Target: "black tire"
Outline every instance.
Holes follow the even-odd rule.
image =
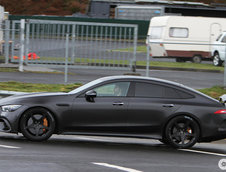
[[[168,143],[172,146],[176,148],[189,148],[193,146],[198,141],[200,133],[199,127],[196,121],[190,117],[186,116],[178,116],[169,121],[165,129],[165,135]]]
[[[195,63],[201,63],[202,61],[202,57],[198,55],[196,55],[192,57],[192,62]]]
[[[213,58],[213,65],[216,66],[222,66],[223,62],[220,58],[219,53],[215,52]]]
[[[20,122],[20,128],[22,133],[28,140],[35,141],[43,141],[48,139],[54,133],[55,127],[55,122],[54,118],[51,113],[47,110],[43,108],[34,108],[25,112],[22,116]]]

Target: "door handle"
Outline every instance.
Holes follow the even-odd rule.
[[[122,102],[115,102],[114,101],[113,106],[123,106],[125,104]]]
[[[174,104],[163,104],[163,107],[170,107],[168,108],[174,107]]]

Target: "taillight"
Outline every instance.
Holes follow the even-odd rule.
[[[226,109],[222,109],[220,110],[219,110],[213,113],[216,114],[226,114]]]

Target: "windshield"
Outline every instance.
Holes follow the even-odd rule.
[[[221,39],[222,34],[221,34],[217,37],[216,41],[219,41],[220,37]]]
[[[92,86],[101,82],[102,80],[101,79],[97,79],[97,80],[92,81],[84,85],[73,90],[68,93],[72,94],[79,93],[79,92],[88,88]]]

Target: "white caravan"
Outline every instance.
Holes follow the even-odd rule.
[[[150,22],[149,30],[148,31],[150,49],[150,55],[154,57],[163,57],[176,58],[176,62],[182,62],[188,60],[198,63],[202,60],[208,60],[212,59],[211,56],[211,43],[213,43],[222,31],[226,30],[226,19],[224,18],[199,17],[178,16],[162,16],[158,17],[153,17]]]

